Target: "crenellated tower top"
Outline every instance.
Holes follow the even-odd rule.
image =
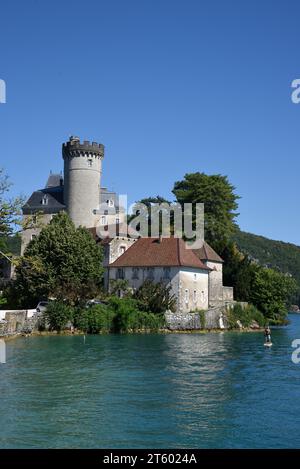
[[[103,159],[104,155],[104,145],[96,142],[84,141],[81,144],[80,138],[75,136],[71,136],[68,142],[62,144],[62,152],[63,158],[71,156],[72,157],[81,156],[85,155],[97,157]]]

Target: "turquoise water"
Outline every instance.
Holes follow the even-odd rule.
[[[292,322],[288,327],[274,330],[272,350],[264,348],[262,333],[236,333],[87,336],[85,345],[82,336],[21,338],[7,343],[7,365],[0,365],[0,448],[119,448],[175,447],[194,448],[277,448],[300,447],[300,366],[291,362],[292,340],[300,337],[300,316],[291,315]]]

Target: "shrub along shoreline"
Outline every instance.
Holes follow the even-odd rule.
[[[105,303],[94,305],[89,307],[71,306],[65,302],[57,301],[51,302],[42,316],[39,321],[39,331],[60,333],[66,331],[73,333],[98,334],[121,333],[164,332],[179,332],[169,330],[163,313],[154,313],[142,310],[138,301],[132,298],[126,298],[110,297]],[[252,305],[243,306],[238,303],[229,309],[227,314],[228,330],[244,330],[261,329],[269,323],[264,316]],[[194,332],[209,331],[203,327],[203,328]],[[184,330],[180,332],[188,332]]]
[[[40,322],[40,330],[56,331],[59,332],[67,329],[78,330],[88,334],[111,333],[120,333],[144,331],[157,331],[166,327],[164,315],[160,313],[156,313],[141,311],[137,301],[131,298],[122,298],[112,297],[105,303],[87,307],[71,306],[63,302],[55,301],[51,302],[47,308]]]

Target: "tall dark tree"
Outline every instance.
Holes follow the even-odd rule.
[[[144,198],[136,202],[136,204],[143,204],[146,208],[141,212],[138,205],[133,206],[133,214],[128,217],[128,222],[130,222],[138,215],[143,218],[148,225],[148,236],[151,236],[151,230],[152,222],[155,222],[151,218],[151,208],[153,205],[170,204],[168,200],[161,196],[158,195],[156,196]],[[162,232],[162,221],[160,216],[158,230],[160,235]],[[173,216],[171,212],[170,217],[170,223],[169,225],[172,232],[173,220]],[[138,228],[139,230],[139,225]]]
[[[235,218],[238,214],[237,212],[239,196],[235,194],[235,188],[228,180],[227,176],[219,175],[207,175],[204,173],[197,172],[191,173],[185,175],[183,180],[175,182],[173,192],[178,202],[183,205],[185,203],[204,203],[204,217],[205,239],[214,248],[220,250],[220,247],[225,245],[236,228]]]

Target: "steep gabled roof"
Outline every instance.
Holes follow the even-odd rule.
[[[204,241],[203,245],[200,249],[194,250],[194,252],[201,261],[209,261],[223,263],[223,259],[215,252],[209,244]]]
[[[131,246],[115,261],[108,266],[111,267],[141,267],[180,266],[196,268],[206,270],[210,270],[195,254],[192,249],[187,249],[185,243],[182,239],[172,237],[170,238],[162,238],[161,240],[158,238],[140,238]]]
[[[28,214],[35,213],[40,211],[44,213],[57,213],[60,211],[66,209],[63,200],[63,186],[59,186],[57,187],[51,187],[33,192],[30,197],[22,208],[24,214]],[[46,195],[47,199],[47,204],[43,204],[42,200]]]
[[[46,188],[51,188],[61,186],[63,185],[63,176],[60,174],[56,174],[50,173],[46,184]]]

